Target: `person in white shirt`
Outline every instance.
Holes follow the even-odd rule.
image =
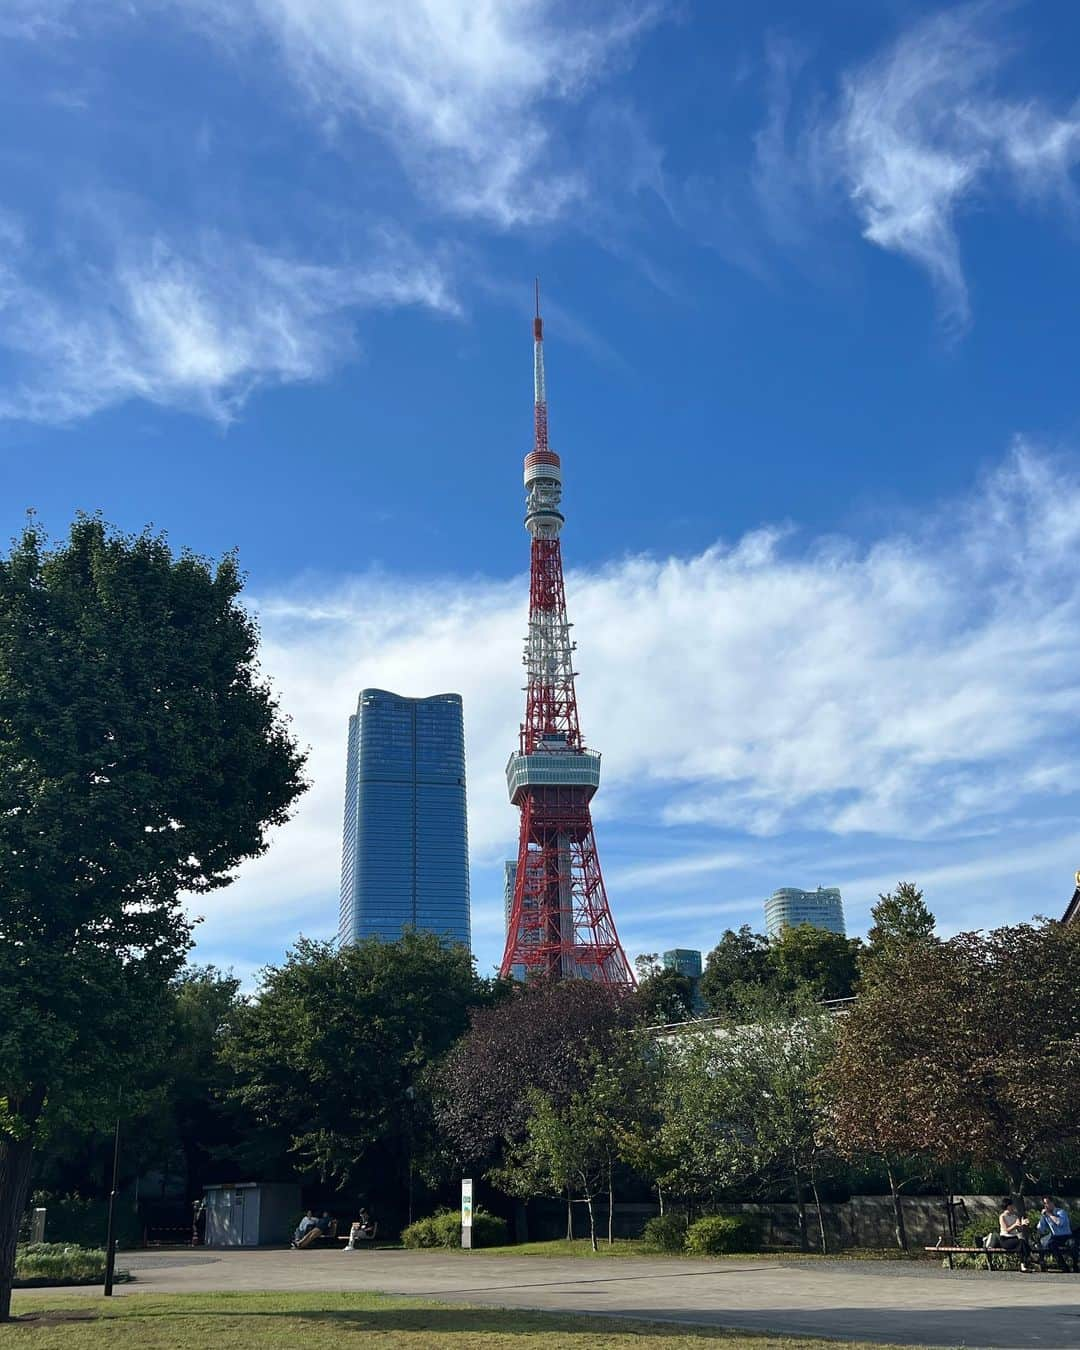
[[[1019,1254],[1021,1271],[1027,1271],[1027,1263],[1030,1257],[1030,1247],[1027,1235],[1027,1219],[1019,1214],[1011,1198],[1004,1202],[1004,1208],[999,1217],[999,1248],[1006,1252]]]

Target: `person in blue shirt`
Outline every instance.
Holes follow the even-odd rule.
[[[1037,1227],[1041,1236],[1041,1247],[1044,1253],[1053,1254],[1062,1269],[1067,1269],[1062,1254],[1063,1249],[1070,1245],[1072,1234],[1071,1220],[1067,1211],[1051,1196],[1043,1196],[1042,1207]]]

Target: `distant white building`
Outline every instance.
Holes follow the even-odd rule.
[[[841,894],[837,887],[823,888],[819,886],[815,891],[807,891],[796,888],[779,888],[764,902],[766,930],[769,939],[777,938],[786,928],[802,925],[808,925],[841,935],[846,933]]]

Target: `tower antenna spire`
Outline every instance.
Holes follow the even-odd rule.
[[[521,814],[517,868],[501,971],[503,979],[517,974],[589,979],[616,989],[632,989],[635,983],[608,905],[591,819],[590,802],[600,783],[600,754],[585,748],[579,725],[569,621],[567,615],[560,547],[562,474],[560,456],[549,448],[539,277],[535,281],[534,351],[535,447],[525,457],[526,527],[531,537],[530,611],[524,663],[527,671],[527,700],[519,750],[511,755],[506,772],[510,798]]]
[[[543,342],[543,322],[540,312],[540,283],[538,275],[535,279],[535,314],[533,322],[534,356],[534,451],[548,451],[548,422]]]

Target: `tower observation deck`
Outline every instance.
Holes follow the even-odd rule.
[[[590,803],[600,784],[600,755],[584,747],[579,724],[570,626],[567,616],[560,547],[562,474],[561,459],[549,446],[542,321],[538,301],[534,327],[534,446],[524,459],[525,526],[531,537],[530,609],[524,660],[527,675],[525,719],[521,727],[519,748],[510,756],[506,772],[510,800],[521,811],[518,864],[501,973],[507,979],[515,967],[550,978],[585,978],[615,987],[632,988],[635,983],[609,909],[592,825]]]

